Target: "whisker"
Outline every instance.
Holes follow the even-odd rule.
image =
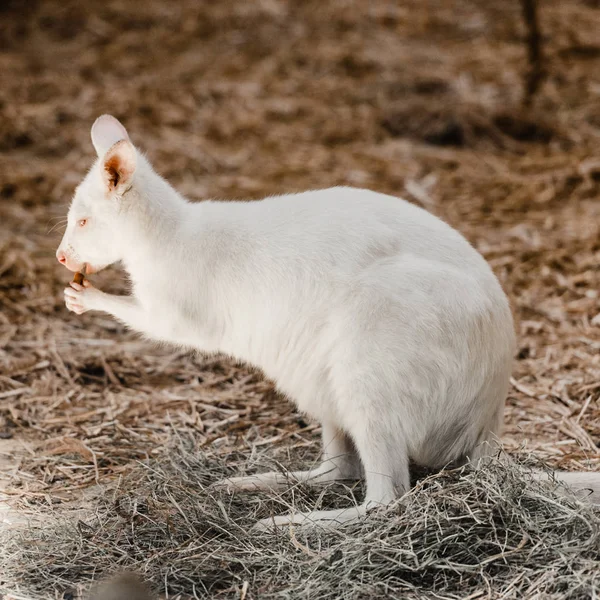
[[[52,227],[52,228],[47,231],[47,234],[52,233],[57,226],[63,225],[68,222],[68,218],[67,218],[63,216],[59,217],[52,217],[48,219],[47,223],[47,227],[49,227],[52,221],[56,221],[56,222]]]
[[[63,231],[65,228],[65,222],[61,222],[54,224],[50,230],[46,233],[48,234],[52,233],[54,230],[61,226],[63,226]]]

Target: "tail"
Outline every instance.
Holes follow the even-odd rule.
[[[578,472],[533,470],[532,475],[535,480],[553,482],[555,483],[555,491],[565,495],[572,494],[581,501],[600,506],[600,473],[594,472]],[[468,457],[468,461],[477,468],[485,468],[486,460],[498,459],[503,462],[509,463],[513,460],[504,452],[498,439],[492,431],[488,435],[483,435],[481,440]]]
[[[572,493],[579,499],[588,503],[600,505],[600,473],[590,472],[570,472],[562,471],[548,472],[536,471],[534,474],[535,479],[543,481],[555,481],[560,484],[556,486],[556,491],[563,493]]]

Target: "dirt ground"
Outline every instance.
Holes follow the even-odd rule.
[[[195,430],[209,452],[225,454],[233,448],[269,447],[274,457],[314,447],[319,429],[296,413],[257,372],[216,357],[207,358],[142,341],[102,314],[73,315],[64,308],[62,291],[70,276],[54,259],[70,196],[94,157],[88,131],[94,119],[106,111],[121,119],[160,173],[192,200],[246,198],[346,184],[403,196],[451,222],[488,258],[513,303],[519,339],[512,388],[507,402],[505,444],[511,453],[527,452],[565,469],[600,469],[600,5],[593,0],[543,2],[541,19],[548,76],[529,109],[523,108],[523,81],[528,65],[519,3],[457,0],[406,1],[282,0],[199,2],[52,0],[22,3],[16,0],[0,6],[0,437],[12,440],[18,458],[11,458],[2,480],[6,495],[23,510],[77,498],[83,490],[125,474],[138,460],[157,452],[174,431]],[[124,275],[113,268],[94,279],[101,289],[126,291]]]

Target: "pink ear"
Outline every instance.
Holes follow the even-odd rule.
[[[125,192],[130,185],[136,168],[136,151],[132,144],[127,140],[121,140],[111,147],[102,160],[103,168],[103,177],[107,185],[109,192],[115,192],[119,194]]]
[[[96,151],[99,158],[102,158],[104,155],[113,145],[122,140],[129,140],[128,134],[124,126],[113,116],[105,114],[96,119],[91,129],[91,138]]]

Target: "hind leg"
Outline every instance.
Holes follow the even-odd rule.
[[[463,458],[463,463],[468,463],[477,468],[483,467],[489,459],[497,455],[501,447],[500,441],[504,412],[504,402],[502,402],[488,422],[482,429],[472,449]]]
[[[295,483],[317,484],[349,479],[358,479],[360,475],[360,463],[353,444],[343,432],[330,424],[324,423],[322,429],[323,455],[321,464],[315,468],[310,470],[284,473],[280,472],[270,472],[248,476],[235,477],[223,480],[214,485],[218,488],[225,488],[232,491],[267,490],[274,490],[283,488]]]
[[[391,503],[394,499],[408,490],[410,485],[408,456],[402,439],[397,439],[380,431],[376,434],[367,424],[364,429],[355,436],[355,444],[363,464],[367,487],[365,498],[361,505],[348,508],[281,515],[261,520],[253,528],[263,530],[276,526],[297,525],[304,524],[335,525],[358,520],[370,509]]]

